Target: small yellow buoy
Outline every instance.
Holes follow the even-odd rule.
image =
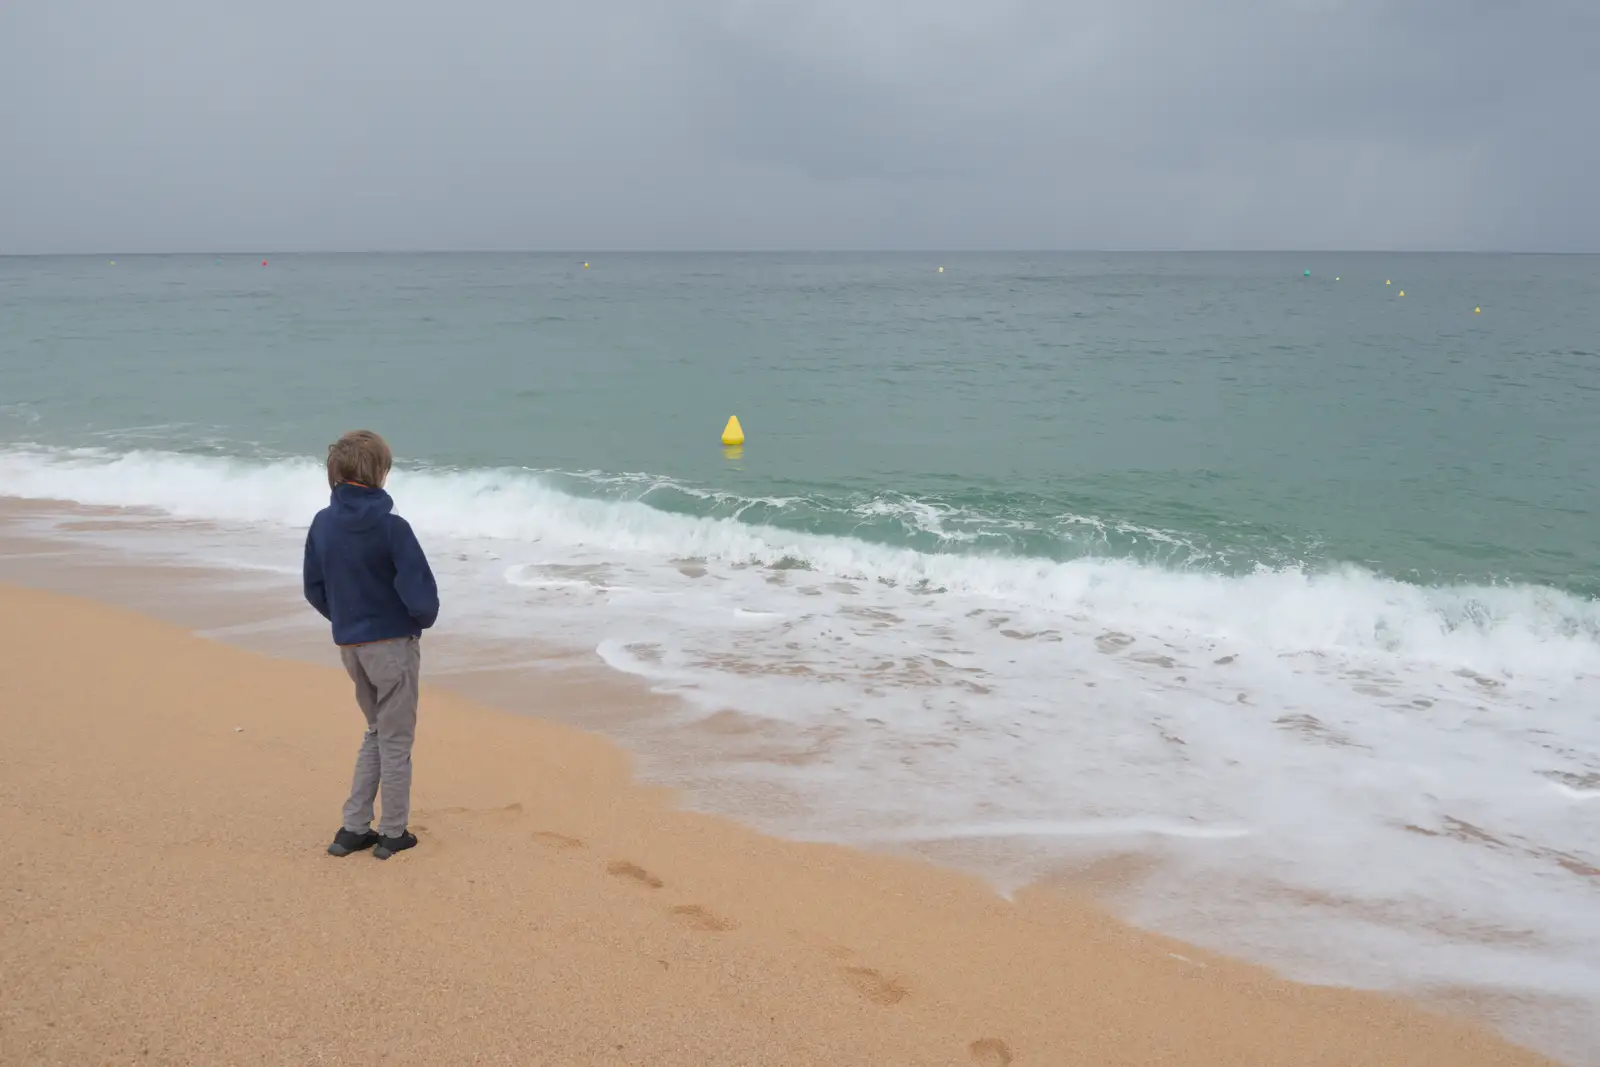
[[[727,446],[743,445],[745,436],[737,416],[730,416],[721,437],[722,443]]]
[[[938,270],[939,274],[944,272],[944,267],[939,265]]]
[[[1403,297],[1405,296],[1405,292],[1403,289],[1399,291],[1399,297]]]
[[[1481,314],[1481,306],[1474,307],[1474,314]]]
[[[587,262],[582,263],[583,269],[589,269],[590,264]]]
[[[1392,284],[1391,280],[1386,279],[1385,285],[1387,286]]]

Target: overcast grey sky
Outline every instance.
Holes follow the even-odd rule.
[[[746,0],[436,1],[0,0],[0,253],[69,251],[732,248],[1356,248],[1600,250],[1600,0]]]

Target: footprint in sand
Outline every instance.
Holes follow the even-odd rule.
[[[847,967],[843,972],[850,985],[859,993],[873,1003],[883,1006],[891,1006],[905,999],[909,994],[909,989],[899,982],[891,978],[887,978],[875,969],[864,967]]]
[[[563,834],[551,831],[537,831],[532,834],[533,840],[552,848],[567,850],[572,849],[579,849],[585,847],[582,840]]]
[[[818,934],[811,934],[796,930],[789,930],[790,936],[803,943],[820,950],[835,959],[844,960],[854,955],[854,950],[847,947]]]
[[[995,1038],[982,1038],[971,1043],[968,1048],[972,1061],[980,1067],[1008,1067],[1013,1063],[1014,1055],[1005,1041]]]
[[[625,861],[614,861],[608,865],[607,869],[610,874],[616,877],[637,882],[653,889],[658,889],[664,887],[664,882],[659,878],[635,864]]]
[[[671,909],[671,914],[681,922],[693,929],[709,932],[724,932],[735,928],[735,923],[722,919],[700,905],[680,905]]]
[[[450,816],[470,815],[479,816],[520,816],[524,810],[521,802],[514,802],[499,808],[477,809],[462,807],[449,807],[434,809],[425,814],[429,815]]]

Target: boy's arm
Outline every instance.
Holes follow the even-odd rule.
[[[326,618],[331,617],[327,599],[325,582],[321,566],[320,558],[313,549],[313,534],[308,529],[303,566],[303,585],[305,598],[316,610]]]
[[[393,516],[390,532],[391,551],[396,571],[394,586],[408,612],[424,630],[431,627],[437,619],[439,604],[436,582],[424,553],[409,524],[398,516]]]

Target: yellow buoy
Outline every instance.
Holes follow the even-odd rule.
[[[583,269],[589,269],[590,264],[587,262],[582,263]]]
[[[730,416],[720,439],[724,445],[731,446],[744,444],[745,436],[737,416]]]
[[[1476,314],[1481,314],[1481,306],[1477,306],[1479,307],[1475,307],[1474,312]]]
[[[938,270],[939,274],[944,272],[944,267],[939,265]]]
[[[1386,279],[1386,283],[1385,281],[1386,286],[1390,285],[1392,284],[1392,280],[1390,280]]]
[[[1399,297],[1403,297],[1405,296],[1405,292],[1403,289],[1399,291]]]

